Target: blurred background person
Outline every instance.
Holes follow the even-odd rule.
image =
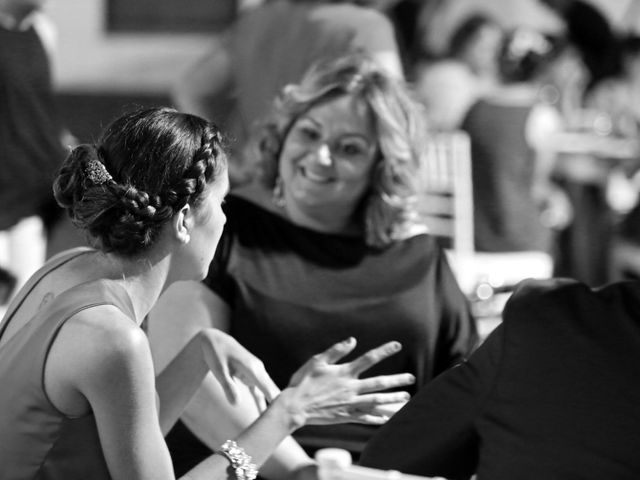
[[[640,278],[640,230],[638,226],[640,217],[640,205],[637,200],[640,187],[638,172],[640,165],[640,152],[636,147],[636,155],[618,161],[610,160],[611,165],[607,171],[607,202],[610,207],[613,226],[612,231],[610,259],[611,268],[610,273],[612,280],[627,278]],[[640,37],[632,34],[620,38],[621,70],[616,74],[602,80],[594,86],[587,96],[585,102],[588,107],[608,120],[608,135],[638,143],[640,130]]]
[[[593,2],[585,0],[538,0],[543,4],[547,5],[560,14],[565,23],[567,38],[578,50],[589,73],[585,91],[588,91],[602,80],[614,74],[620,70],[619,44],[617,34],[609,19],[603,11],[600,2]]]
[[[402,83],[371,58],[350,56],[316,66],[298,84],[285,87],[255,143],[263,174],[259,182],[232,191],[225,204],[227,222],[221,244],[204,284],[177,284],[164,294],[149,320],[149,336],[158,367],[163,368],[197,330],[208,324],[229,332],[264,362],[267,370],[278,385],[287,379],[298,360],[348,334],[357,338],[361,349],[391,338],[403,343],[403,352],[371,371],[372,375],[403,370],[416,375],[416,389],[466,357],[477,343],[476,327],[465,298],[435,237],[426,234],[415,212],[418,171],[426,149],[427,130],[420,105],[409,96]],[[222,392],[209,380],[183,414],[182,421],[167,438],[175,459],[184,451],[185,465],[175,465],[178,472],[217,446],[220,425],[250,421],[249,411],[240,409],[236,417],[215,418],[209,407]],[[350,450],[356,457],[374,428],[353,425],[304,429],[295,437],[310,454],[320,447],[339,446]],[[266,478],[283,478],[294,458],[300,458],[299,447],[290,443],[277,452]],[[174,322],[177,315],[185,322]]]
[[[628,25],[638,24],[638,11],[633,8],[635,2],[617,3],[619,14],[616,21],[614,4],[577,0],[542,0],[560,13],[566,24],[567,56],[574,58],[565,69],[565,90],[560,89],[560,103],[569,139],[559,142],[560,160],[557,177],[570,198],[575,212],[572,224],[559,235],[555,275],[575,278],[591,286],[601,285],[612,280],[612,251],[616,249],[615,238],[619,220],[633,205],[637,192],[627,178],[636,167],[638,156],[637,137],[622,134],[632,123],[622,119],[610,99],[615,89],[619,95],[623,91],[615,86],[624,77],[630,57],[624,53],[624,37],[630,33]],[[629,97],[628,106],[634,101]]]
[[[385,14],[377,9],[386,9],[390,1],[368,2],[358,5],[351,1],[305,0],[271,0],[253,8],[245,9],[209,52],[184,73],[176,84],[173,93],[174,102],[181,110],[198,114],[218,122],[229,133],[231,154],[230,175],[233,186],[245,183],[255,174],[256,166],[243,150],[254,126],[265,114],[271,101],[284,85],[297,81],[313,62],[325,58],[330,58],[352,51],[366,51],[394,76],[403,77],[402,67],[393,26]],[[368,3],[374,4],[376,8],[369,7]]]
[[[414,80],[415,88],[420,99],[425,105],[430,125],[433,129],[447,131],[458,129],[469,108],[474,104],[477,99],[494,89],[499,81],[498,58],[504,35],[504,30],[497,20],[487,13],[477,12],[466,17],[453,32],[445,53],[437,58],[423,60],[417,68]]]
[[[505,37],[500,53],[500,85],[488,94],[484,95],[471,107],[462,124],[462,129],[470,135],[471,143],[473,196],[474,204],[474,236],[476,250],[490,252],[531,251],[552,252],[554,246],[552,230],[565,228],[571,217],[571,206],[566,195],[552,180],[557,155],[555,139],[564,127],[559,111],[539,99],[539,75],[542,66],[554,56],[554,45],[543,35],[530,29],[516,29]]]
[[[626,137],[636,137],[639,131],[640,119],[640,37],[631,34],[631,36],[621,37],[619,41],[619,54],[621,61],[620,69],[615,73],[599,81],[586,96],[585,102],[586,106],[607,114],[611,122],[611,134]]]
[[[47,234],[62,213],[54,201],[51,187],[54,175],[66,155],[66,146],[74,141],[63,127],[54,95],[50,59],[55,45],[55,30],[52,24],[40,10],[46,0],[0,0],[0,205],[0,267],[5,267],[20,285],[45,261]]]

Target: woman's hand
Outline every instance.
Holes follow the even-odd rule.
[[[271,401],[281,392],[266,371],[263,363],[229,335],[217,329],[209,328],[199,332],[204,359],[210,370],[219,381],[231,403],[235,403],[238,394],[234,377],[246,384],[252,391],[257,404],[262,411],[266,406],[264,401]]]
[[[313,357],[293,375],[288,386],[280,395],[276,401],[283,402],[291,420],[291,428],[295,429],[308,424],[330,424],[351,422],[373,424],[382,424],[388,419],[388,415],[377,410],[380,406],[408,401],[409,397],[408,392],[372,393],[381,390],[409,385],[415,382],[413,375],[404,373],[359,379],[359,375],[384,359],[398,352],[402,348],[398,342],[389,342],[369,351],[349,363],[335,364],[356,347],[356,339],[350,338]]]

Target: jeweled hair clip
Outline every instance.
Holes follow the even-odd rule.
[[[112,177],[107,170],[104,164],[97,159],[93,158],[94,159],[89,160],[86,166],[86,174],[89,179],[93,184],[97,185],[101,185],[112,179]]]

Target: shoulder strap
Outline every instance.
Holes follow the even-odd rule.
[[[17,310],[22,304],[27,296],[44,277],[51,272],[82,254],[93,251],[93,249],[86,247],[78,247],[61,253],[50,259],[46,264],[33,274],[11,302],[0,325],[0,338],[3,335],[11,319]]]

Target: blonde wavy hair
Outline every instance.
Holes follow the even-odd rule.
[[[259,178],[267,188],[274,189],[278,175],[279,159],[283,144],[291,127],[302,114],[317,105],[343,95],[350,95],[362,100],[371,111],[378,140],[378,157],[371,183],[355,213],[362,220],[367,245],[382,248],[413,234],[420,225],[416,209],[420,166],[427,151],[426,146],[428,134],[423,108],[415,99],[405,83],[388,75],[379,65],[363,54],[350,54],[333,60],[319,62],[308,71],[299,84],[286,86],[275,101],[271,112],[258,131],[251,147],[258,160]]]

